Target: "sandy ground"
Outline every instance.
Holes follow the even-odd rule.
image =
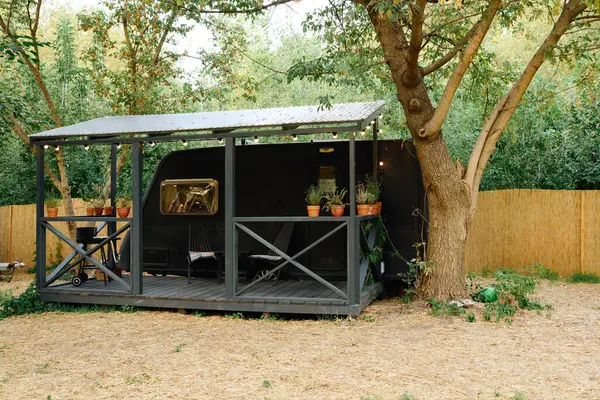
[[[198,317],[170,312],[70,314],[47,314],[10,318],[0,322],[0,399],[376,399],[600,399],[600,285],[578,285],[542,282],[538,297],[553,304],[554,310],[550,317],[532,312],[520,313],[512,324],[483,322],[467,323],[463,317],[433,318],[422,303],[406,305],[394,300],[378,302],[367,309],[362,320],[303,320],[273,321],[232,319],[219,316]],[[23,289],[18,278],[12,285]],[[9,285],[0,283],[0,291]]]

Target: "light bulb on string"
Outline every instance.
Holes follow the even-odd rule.
[[[183,146],[187,146],[188,144],[187,140],[185,139],[183,139],[182,142]]]
[[[337,133],[333,133],[332,136],[333,139],[337,139],[337,135],[338,137]]]
[[[259,140],[258,136],[254,136],[253,141],[255,142],[253,143],[258,143],[259,141]]]
[[[87,143],[85,146],[84,144],[84,150],[89,151],[90,147]]]

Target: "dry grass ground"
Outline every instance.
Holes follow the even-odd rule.
[[[0,320],[0,398],[15,399],[398,399],[406,398],[425,399],[600,399],[600,286],[542,282],[537,298],[553,303],[554,309],[550,317],[532,312],[519,313],[512,324],[483,322],[467,323],[463,317],[436,318],[428,314],[428,308],[421,303],[405,305],[398,301],[378,302],[367,309],[362,320],[305,320],[277,321],[233,319],[220,316],[197,317],[169,312],[159,312],[31,315]],[[18,278],[12,286],[24,288]],[[0,291],[9,286],[0,283]]]

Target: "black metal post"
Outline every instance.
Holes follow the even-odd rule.
[[[36,146],[36,286],[38,290],[45,286],[46,276],[46,229],[41,220],[44,216],[44,193],[45,195],[44,184],[45,175],[44,168],[44,150],[43,146]]]
[[[116,144],[111,144],[111,156],[110,175],[111,185],[110,200],[110,204],[112,208],[112,212],[111,216],[114,217],[116,216],[116,209],[117,205],[116,203],[117,181],[117,173],[116,169],[117,157],[117,151]],[[116,231],[117,222],[110,222],[108,228],[109,236]]]
[[[236,240],[237,236],[237,232],[234,220],[235,216],[235,138],[228,136],[225,140],[225,282],[226,296],[232,298],[237,291],[237,245]]]
[[[350,201],[349,220],[347,236],[348,266],[347,272],[348,292],[348,300],[350,305],[358,304],[360,299],[360,286],[359,282],[360,276],[360,272],[358,264],[359,258],[359,243],[357,239],[358,223],[356,216],[356,186],[355,137],[353,133],[349,134],[349,193]]]
[[[132,293],[135,295],[141,295],[143,291],[142,273],[143,241],[142,216],[142,143],[136,143],[131,145],[132,153],[132,214],[133,212],[131,235],[131,268],[130,272]]]
[[[378,122],[378,118],[376,118],[373,127],[373,144],[372,142],[373,148],[373,179],[377,180],[378,178],[378,128],[379,124]]]

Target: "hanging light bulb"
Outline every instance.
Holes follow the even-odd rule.
[[[293,134],[292,137],[293,141],[297,141],[298,139],[296,134]]]
[[[121,143],[117,143],[116,148],[119,149],[123,146],[122,145]]]
[[[89,151],[90,148],[88,144],[84,145],[84,150]]]
[[[363,136],[367,133],[365,131],[361,131],[361,136]]]
[[[182,142],[183,146],[187,146],[188,144],[187,140],[185,139],[183,139]]]
[[[370,124],[369,126],[368,124],[365,129],[367,130],[371,128]]]
[[[223,143],[223,139],[222,138],[218,138],[218,143],[221,144]]]
[[[381,130],[380,128],[378,131],[379,134],[382,134],[383,132],[382,128]]]
[[[337,135],[338,137],[337,133],[333,133],[332,136],[333,139],[337,139]]]
[[[381,114],[377,117],[381,120],[383,119],[383,114]]]
[[[380,161],[379,164],[380,167],[383,167],[384,163],[383,161]]]
[[[157,144],[153,141],[152,141],[149,143],[151,147],[153,147]]]
[[[49,144],[48,146],[47,144],[43,146],[45,148],[43,149],[48,149],[49,148]]]
[[[60,150],[60,146],[58,145],[55,146],[55,151],[59,151]]]
[[[253,138],[254,143],[258,143],[259,141],[259,140],[258,136],[254,136],[254,140]]]
[[[375,120],[373,120],[369,123],[372,125],[376,124],[375,123]]]

